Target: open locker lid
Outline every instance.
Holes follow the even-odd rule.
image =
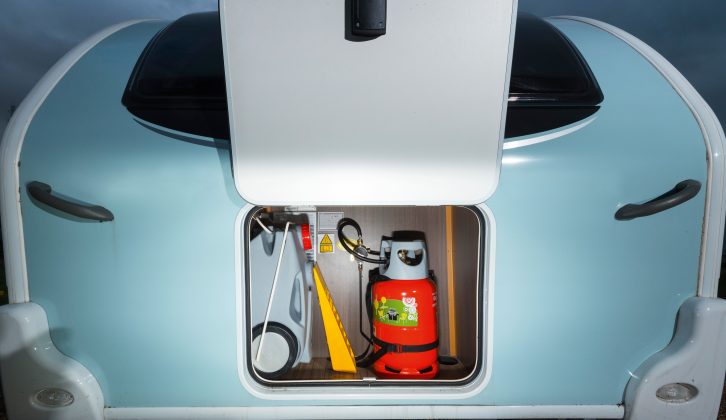
[[[390,0],[355,0],[220,0],[220,5],[235,184],[239,193],[249,202],[260,205],[413,205],[472,204],[483,202],[495,191],[499,174],[517,0]]]

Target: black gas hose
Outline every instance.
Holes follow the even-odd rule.
[[[351,241],[343,232],[344,228],[351,225],[356,231],[358,238],[358,247],[362,247],[362,231],[359,224],[354,220],[350,218],[342,218],[337,225],[337,232],[340,239],[341,246],[358,261],[371,263],[374,264],[385,264],[388,260],[379,258],[370,258],[364,255],[361,255],[358,251],[351,248],[349,244]],[[370,254],[379,255],[380,251],[368,251]]]

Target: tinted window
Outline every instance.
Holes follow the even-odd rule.
[[[148,45],[136,66],[122,101],[133,114],[147,121],[169,128],[189,133],[216,138],[229,138],[224,69],[219,16],[215,11],[184,16],[163,29]]]
[[[603,99],[601,91],[587,64],[575,47],[562,33],[549,23],[532,15],[518,14],[513,54],[509,98],[509,105],[505,133],[506,137],[525,135],[557,128],[583,119],[597,111],[598,105]]]
[[[139,118],[178,131],[221,139],[229,139],[229,132],[220,23],[217,12],[191,14],[179,19],[160,32],[149,44],[136,65],[123,98],[124,105]],[[532,15],[520,14],[517,21],[505,137],[512,137],[549,130],[578,121],[596,112],[602,99],[602,94],[589,68],[573,44],[551,24]]]

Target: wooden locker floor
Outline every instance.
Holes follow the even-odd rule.
[[[369,368],[359,368],[356,374],[351,373],[337,372],[332,370],[330,359],[324,358],[313,358],[312,362],[305,364],[301,363],[281,378],[279,380],[352,380],[375,377],[375,375]],[[440,364],[439,369],[439,373],[436,378],[438,380],[453,380],[465,378],[471,371],[460,363],[455,365],[446,365]]]

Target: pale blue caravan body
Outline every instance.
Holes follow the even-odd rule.
[[[0,308],[2,381],[10,418],[421,418],[709,418],[716,413],[726,366],[726,303],[716,298],[724,217],[723,132],[709,108],[681,75],[647,46],[613,27],[585,19],[564,17],[547,20],[578,49],[603,94],[595,112],[561,126],[503,138],[496,191],[484,203],[471,203],[481,224],[481,241],[476,368],[466,381],[429,387],[420,383],[362,386],[356,383],[268,384],[253,377],[247,361],[246,230],[252,214],[268,203],[246,203],[235,187],[231,140],[198,135],[134,116],[121,101],[137,62],[149,43],[170,22],[136,22],[112,28],[80,46],[60,62],[32,92],[7,129],[2,146],[2,222],[11,304]],[[72,216],[30,197],[28,184],[44,182],[63,198],[100,205],[113,212],[113,221],[99,223]],[[641,204],[662,195],[686,179],[701,186],[696,196],[662,212],[629,220],[617,220],[613,215],[627,203]],[[681,405],[656,398],[657,388],[672,383],[686,383],[698,390],[698,397]],[[52,409],[37,403],[38,391],[47,388],[66,390],[74,396],[71,405]]]

